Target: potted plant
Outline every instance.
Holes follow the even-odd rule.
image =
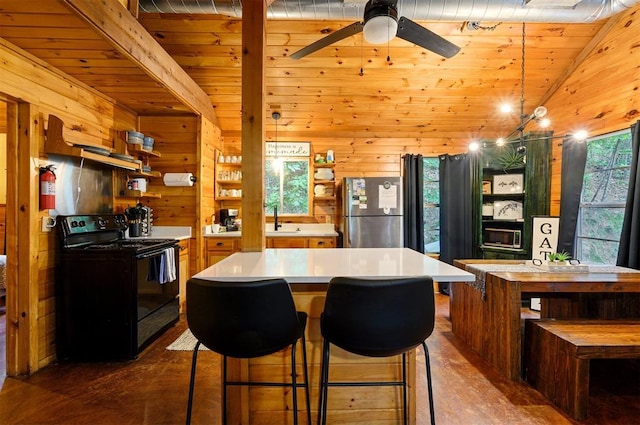
[[[568,260],[571,258],[570,254],[565,251],[561,251],[561,252],[552,253],[548,255],[548,260],[550,265],[566,265]]]

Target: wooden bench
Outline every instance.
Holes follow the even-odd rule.
[[[634,320],[564,320],[542,319],[540,320],[526,320],[525,325],[525,351],[524,355],[525,377],[530,384],[561,409],[574,418],[580,420],[586,418],[589,395],[589,372],[591,359],[627,359],[640,358],[640,321]]]

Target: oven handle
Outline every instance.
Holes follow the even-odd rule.
[[[163,249],[147,253],[138,255],[136,255],[136,259],[143,259],[152,257],[161,254],[166,248],[163,248]],[[168,247],[167,248],[174,248],[178,245],[173,245]]]

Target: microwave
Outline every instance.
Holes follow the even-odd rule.
[[[487,246],[492,246],[516,249],[522,248],[522,234],[521,230],[501,228],[485,228],[483,232],[483,244]]]

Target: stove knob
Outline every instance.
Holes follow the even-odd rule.
[[[74,220],[73,222],[72,220],[70,224],[72,228],[78,227],[78,222]]]
[[[80,220],[77,225],[77,227],[84,227],[86,226],[86,222],[84,220]]]
[[[105,227],[107,222],[106,221],[106,220],[102,218],[98,218],[97,222],[100,227]]]

